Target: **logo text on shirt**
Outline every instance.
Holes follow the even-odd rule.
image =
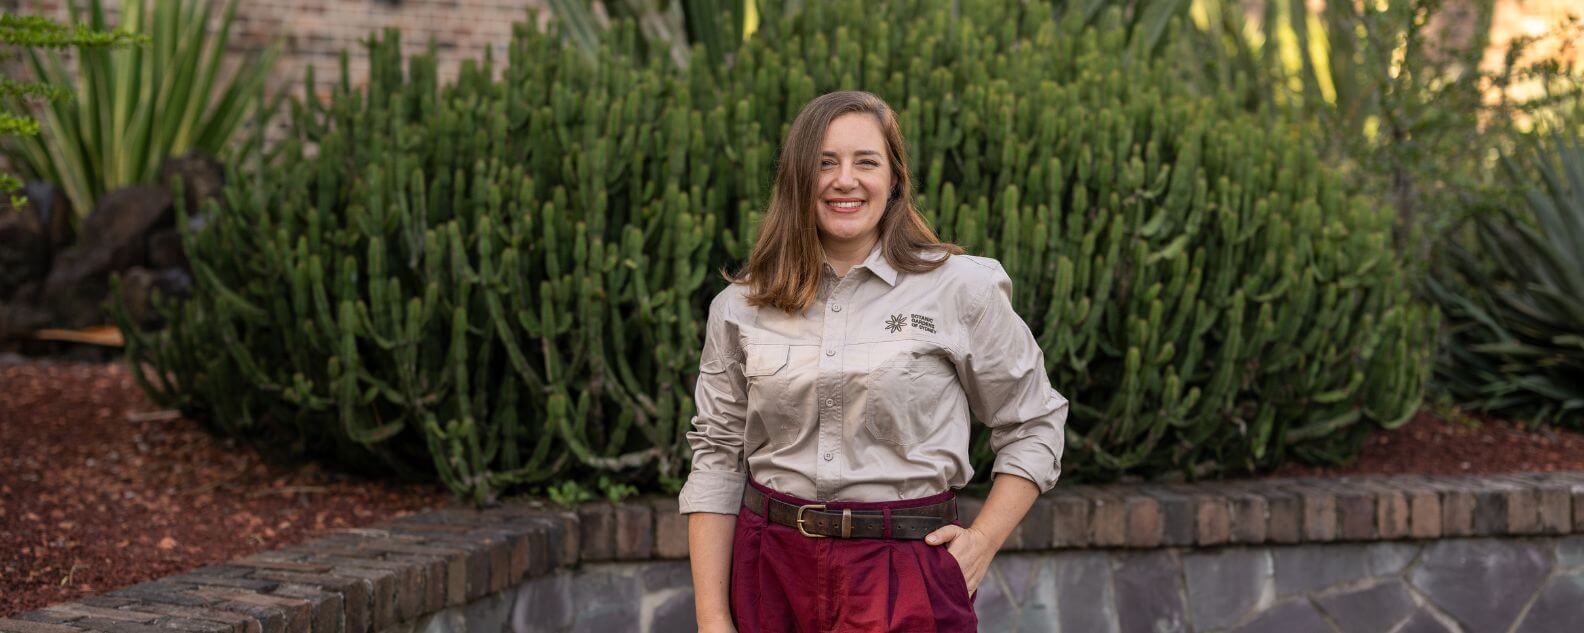
[[[889,317],[886,322],[885,329],[890,332],[895,333],[910,325],[915,329],[922,330],[931,333],[936,333],[936,328],[932,318],[917,314],[897,314]]]

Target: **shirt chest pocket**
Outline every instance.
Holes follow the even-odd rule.
[[[787,366],[790,346],[785,344],[749,344],[744,347],[744,376],[747,383],[748,401],[748,414],[750,423],[756,419],[762,424],[767,435],[777,444],[784,444],[791,441],[796,432],[796,420],[789,407],[785,406],[789,384],[790,370]]]
[[[958,391],[956,375],[950,363],[939,356],[917,356],[901,353],[872,370],[866,381],[867,400],[864,412],[864,427],[879,441],[900,446],[914,445],[926,440],[946,424],[953,411],[949,404]]]
[[[786,364],[789,352],[789,345],[779,344],[750,344],[745,347],[745,359],[744,376],[749,377],[761,377],[777,374]]]

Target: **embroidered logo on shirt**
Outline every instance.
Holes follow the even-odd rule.
[[[889,332],[895,333],[901,330],[906,324],[906,317],[901,314],[897,314],[888,318],[885,327]]]
[[[896,314],[887,319],[885,329],[890,332],[895,333],[910,325],[915,329],[922,330],[931,333],[936,333],[936,328],[932,318],[916,314]]]

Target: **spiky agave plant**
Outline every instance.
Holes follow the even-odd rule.
[[[53,182],[65,192],[79,218],[91,212],[100,197],[117,187],[154,181],[165,158],[197,150],[223,157],[242,125],[262,107],[261,90],[279,50],[274,45],[228,74],[220,73],[238,0],[226,1],[217,31],[208,32],[211,3],[195,0],[121,0],[119,25],[112,27],[107,20],[104,0],[89,0],[85,17],[75,3],[67,2],[70,23],[85,23],[94,31],[113,31],[147,39],[149,46],[81,49],[73,70],[56,50],[27,50],[27,66],[42,85],[63,87],[75,93],[75,99],[50,102],[39,114],[43,134],[20,137],[5,150],[28,177]]]
[[[1469,244],[1448,244],[1439,274],[1429,285],[1453,324],[1437,373],[1440,385],[1460,401],[1482,410],[1521,417],[1536,422],[1551,421],[1584,428],[1584,148],[1579,137],[1559,133],[1525,142],[1516,156],[1504,156],[1503,163],[1509,176],[1522,188],[1526,205],[1474,219]]]

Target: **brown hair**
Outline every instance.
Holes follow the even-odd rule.
[[[961,247],[939,240],[916,208],[904,141],[894,112],[882,99],[871,93],[859,91],[837,91],[818,96],[803,107],[790,126],[780,154],[772,194],[753,250],[746,264],[733,275],[723,272],[729,282],[749,284],[746,302],[753,306],[774,306],[790,313],[804,310],[816,298],[821,271],[822,253],[818,230],[815,189],[822,142],[830,122],[847,113],[868,113],[876,118],[884,138],[893,177],[893,189],[877,226],[881,253],[895,270],[910,272],[927,272],[943,265],[950,255],[965,253]],[[948,256],[926,260],[921,254],[926,251],[944,252]]]

